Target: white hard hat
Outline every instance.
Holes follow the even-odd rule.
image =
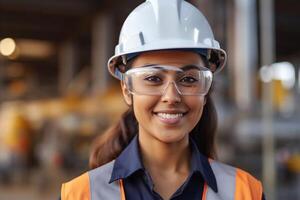
[[[177,50],[190,50],[198,52],[207,58],[209,65],[208,67],[214,72],[219,71],[223,68],[226,62],[226,53],[215,39],[211,28],[206,19],[199,10],[189,3],[183,0],[147,0],[132,11],[125,21],[122,27],[119,39],[119,43],[115,48],[115,55],[110,58],[108,62],[108,67],[109,71],[114,77],[118,78],[120,73],[117,69],[120,64],[126,64],[128,58],[139,53],[147,51],[164,50],[172,49]]]

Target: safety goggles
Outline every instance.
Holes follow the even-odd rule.
[[[178,67],[166,65],[148,65],[143,67],[133,68],[122,74],[120,78],[125,84],[130,93],[138,95],[164,95],[168,87],[173,84],[177,91],[181,95],[206,95],[208,92],[212,83],[213,74],[210,70],[206,68],[193,65],[188,65],[180,68]]]

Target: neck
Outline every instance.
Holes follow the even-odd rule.
[[[162,172],[169,172],[173,173],[185,171],[189,171],[190,167],[190,162],[191,153],[189,147],[189,140],[188,136],[184,138],[178,142],[172,143],[166,143],[155,139],[143,138],[148,136],[141,134],[139,136],[139,141],[140,147],[143,163],[146,169],[150,171],[154,171],[158,170]]]

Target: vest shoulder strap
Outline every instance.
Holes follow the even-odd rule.
[[[207,187],[206,200],[239,200],[241,199],[246,200],[261,200],[262,196],[262,187],[261,183],[248,173],[240,169],[218,162],[214,160],[211,160],[210,164],[215,175],[217,183],[218,188],[218,192],[216,194],[211,188]]]
[[[213,191],[210,187],[207,187],[207,189],[206,200],[234,200],[235,189],[236,183],[235,176],[236,178],[236,170],[235,168],[213,160],[211,160],[210,164],[216,178],[217,185],[218,191],[217,193]]]
[[[120,186],[119,181],[115,181],[111,183],[109,183],[113,169],[114,165],[114,160],[100,167],[90,171],[89,174],[90,180],[91,200],[120,200],[121,193],[120,190]]]
[[[85,173],[80,176],[66,183],[62,184],[61,193],[61,200],[91,200],[90,192],[89,177],[88,173]]]
[[[237,168],[236,187],[235,199],[254,200],[261,200],[262,198],[263,190],[261,182],[256,179],[248,173],[247,172]]]
[[[109,182],[115,161],[111,161],[111,162],[85,173],[82,175],[68,182],[63,184],[61,190],[61,200],[108,200],[106,199],[113,200],[120,200],[120,186],[118,181],[110,183]]]

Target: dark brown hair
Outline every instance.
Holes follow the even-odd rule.
[[[90,168],[95,168],[105,164],[114,159],[123,151],[130,142],[134,136],[138,133],[138,123],[134,115],[132,108],[129,108],[121,117],[118,123],[109,128],[105,133],[97,137],[92,146],[90,157]],[[215,145],[215,135],[217,124],[217,116],[215,108],[209,92],[206,96],[206,103],[203,109],[202,117],[191,132],[191,136],[196,142],[197,146],[201,153],[208,157],[213,158],[216,156]]]

